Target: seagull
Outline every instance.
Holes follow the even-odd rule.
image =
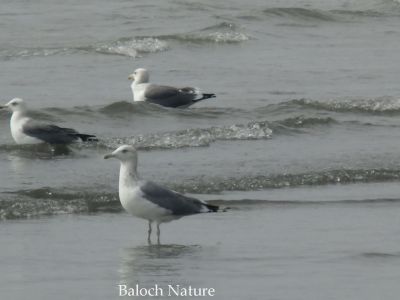
[[[149,83],[149,74],[147,70],[143,68],[138,68],[127,78],[133,81],[131,85],[133,96],[133,102],[145,101],[167,107],[177,108],[178,107],[188,107],[193,104],[202,100],[216,97],[215,94],[209,93],[201,93],[199,89],[191,87],[178,88],[169,86],[156,85]]]
[[[115,158],[119,160],[121,164],[119,179],[119,195],[120,201],[124,209],[133,216],[148,220],[148,243],[151,244],[152,223],[155,222],[157,226],[157,243],[160,244],[160,224],[181,218],[181,217],[200,213],[217,212],[220,207],[208,204],[200,200],[183,195],[150,181],[142,180],[137,173],[137,164],[138,156],[135,148],[128,145],[123,145],[110,154],[105,155],[103,159]]]
[[[19,98],[14,98],[3,106],[0,106],[0,109],[7,109],[13,112],[10,121],[11,134],[17,144],[37,144],[46,143],[54,145],[64,145],[69,144],[75,141],[97,141],[94,135],[82,134],[79,133],[73,129],[59,127],[55,125],[42,123],[34,120],[27,116],[27,107],[25,101]]]

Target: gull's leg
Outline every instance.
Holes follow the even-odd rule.
[[[157,242],[159,246],[160,244],[160,225],[161,224],[157,223]]]
[[[151,245],[151,239],[152,227],[152,223],[149,219],[148,226],[148,244]]]

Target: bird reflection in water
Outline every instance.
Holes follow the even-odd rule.
[[[126,248],[121,250],[120,257],[120,266],[118,271],[120,278],[119,283],[132,286],[138,283],[145,285],[154,285],[155,281],[161,285],[171,284],[171,280],[178,281],[183,284],[187,279],[185,276],[185,270],[190,267],[197,261],[196,257],[200,255],[202,247],[198,245],[190,245],[186,246],[182,245],[171,244],[169,245],[156,245],[140,246],[132,248]]]

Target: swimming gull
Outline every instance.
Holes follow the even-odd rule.
[[[121,164],[119,179],[119,196],[122,206],[126,211],[134,216],[148,220],[148,243],[151,244],[152,222],[157,223],[157,241],[160,245],[160,224],[181,218],[181,217],[200,213],[217,212],[219,207],[194,198],[188,197],[152,182],[140,179],[137,172],[137,152],[135,148],[127,145],[122,145],[110,154],[105,155],[103,159],[114,158],[119,160]]]
[[[167,107],[187,107],[199,101],[210,98],[214,98],[216,94],[208,93],[202,93],[198,88],[188,87],[179,88],[168,86],[157,85],[149,83],[149,74],[147,70],[142,68],[138,68],[127,78],[133,81],[131,85],[133,96],[133,101],[145,101]]]
[[[27,107],[25,102],[19,98],[14,98],[6,104],[0,107],[12,111],[10,122],[11,133],[13,138],[17,144],[34,144],[45,143],[62,145],[69,144],[75,141],[97,141],[94,135],[82,134],[73,129],[59,127],[55,125],[42,123],[34,120],[27,116]]]

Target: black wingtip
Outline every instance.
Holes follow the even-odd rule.
[[[216,97],[216,95],[212,93],[208,93],[210,94],[204,94],[202,95],[203,99],[214,98]]]
[[[216,95],[212,93],[207,93],[209,94],[201,94],[202,96],[201,98],[193,100],[193,102],[196,102],[212,98],[215,98],[216,96]]]
[[[220,207],[216,205],[207,204],[205,205],[210,211],[211,212],[216,212],[220,211]]]
[[[98,139],[95,137],[97,136],[85,134],[78,134],[77,136],[84,142],[98,142]]]

